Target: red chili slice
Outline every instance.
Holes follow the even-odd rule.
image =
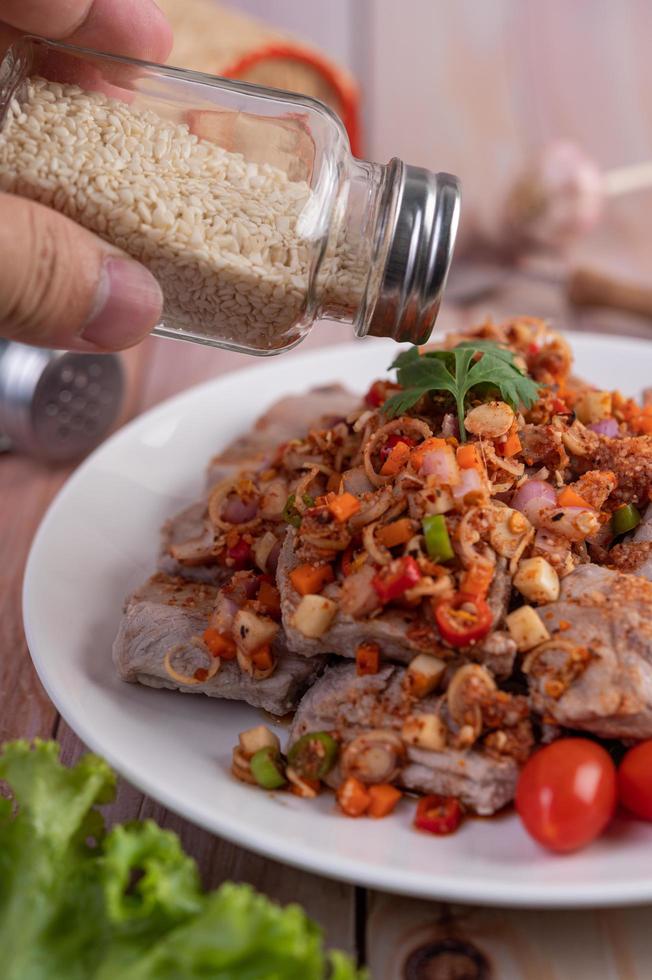
[[[429,795],[422,798],[418,803],[414,822],[415,828],[437,835],[445,835],[454,832],[459,826],[462,820],[462,811],[460,803],[456,798],[437,795]]]
[[[413,557],[407,556],[391,562],[389,566],[374,577],[372,584],[383,604],[387,603],[402,596],[406,591],[418,583],[421,578],[421,570]]]
[[[250,544],[241,537],[232,547],[228,548],[227,553],[228,557],[232,560],[234,570],[242,570],[252,565],[252,552]]]
[[[469,645],[485,636],[491,628],[493,620],[493,614],[486,601],[481,596],[473,596],[459,592],[451,598],[442,600],[437,603],[434,609],[435,618],[442,638],[453,647],[461,647]]]

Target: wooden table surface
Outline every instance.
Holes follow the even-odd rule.
[[[449,952],[418,973],[418,980],[610,980],[643,980],[652,974],[652,908],[595,912],[520,912],[456,907],[393,897],[303,873],[249,853],[189,824],[122,780],[116,801],[108,810],[109,821],[149,816],[179,833],[187,850],[197,859],[206,885],[213,887],[225,879],[247,881],[280,902],[299,901],[325,928],[328,943],[354,953],[369,966],[373,980],[398,980],[406,976],[404,964],[414,949],[446,939]],[[5,454],[0,463],[0,739],[54,737],[60,741],[64,759],[70,763],[85,749],[52,705],[37,678],[28,653],[21,618],[22,573],[31,541],[46,508],[71,470],[51,468],[17,455]],[[125,356],[129,379],[129,395],[122,421],[194,383],[252,362],[243,356],[153,338]],[[551,316],[574,328],[613,329],[641,336],[652,335],[652,323],[604,314],[579,316],[565,308],[556,289],[515,282],[500,298],[466,313],[445,309],[440,327],[454,327],[488,311],[528,312]],[[312,347],[350,339],[349,328],[322,323],[305,344]]]

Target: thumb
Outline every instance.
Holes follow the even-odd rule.
[[[119,350],[133,345],[146,336],[161,318],[162,291],[152,274],[143,266],[62,215],[40,204],[8,194],[0,194],[0,336],[35,345],[83,351],[98,350]]]

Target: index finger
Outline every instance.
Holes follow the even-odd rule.
[[[154,0],[59,0],[55,3],[50,0],[3,0],[0,10],[0,17],[10,29],[1,31],[4,47],[22,33],[32,33],[55,40],[61,40],[100,51],[164,63],[172,47],[172,31],[164,15]]]

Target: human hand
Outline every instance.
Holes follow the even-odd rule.
[[[144,267],[67,218],[42,205],[10,194],[0,194],[0,336],[34,345],[83,351],[118,350],[131,346],[147,335],[160,318],[162,297],[157,281]],[[103,51],[160,62],[167,58],[173,41],[168,23],[152,0],[50,0],[0,0],[0,47],[3,51],[16,38],[27,32]]]

